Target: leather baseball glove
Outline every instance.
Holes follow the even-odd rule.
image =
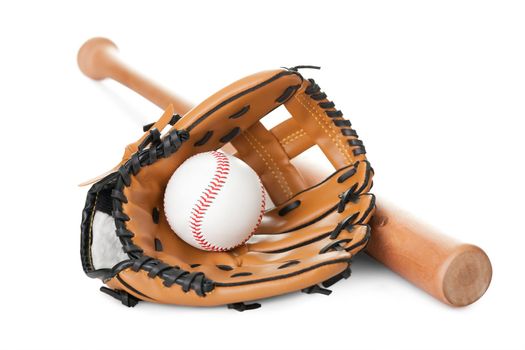
[[[237,81],[216,93],[181,117],[173,114],[173,108],[169,107],[157,122],[145,127],[145,133],[138,141],[127,146],[121,163],[108,174],[93,185],[88,193],[81,224],[81,260],[87,276],[101,278],[107,286],[100,289],[132,307],[140,300],[162,303],[198,306],[226,305],[239,311],[260,307],[259,303],[245,304],[252,301],[301,290],[308,293],[330,294],[328,287],[340,280],[349,277],[351,258],[366,247],[371,232],[367,223],[373,214],[375,199],[370,193],[373,171],[365,156],[365,148],[349,122],[312,79],[305,80],[296,68],[260,72]],[[163,196],[166,184],[175,170],[191,155],[218,149],[226,146],[258,173],[274,205],[267,209],[256,233],[247,243],[228,252],[210,252],[197,249],[184,242],[169,227],[163,211]],[[312,185],[308,172],[302,174],[293,164],[294,157],[316,144],[336,170],[325,180]],[[259,120],[283,104],[292,117],[269,131]],[[167,125],[169,132],[161,133]],[[229,220],[236,220],[233,212]]]

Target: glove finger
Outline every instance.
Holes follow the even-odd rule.
[[[194,290],[184,291],[178,284],[167,288],[160,277],[150,278],[145,270],[140,270],[136,272],[128,268],[121,271],[114,277],[107,281],[108,286],[114,289],[123,290],[140,299],[160,303],[199,306],[210,306],[251,301],[292,292],[318,284],[345,273],[349,268],[350,254],[344,250],[329,252],[319,255],[314,259],[282,267],[278,265],[236,268],[226,271],[220,269],[214,266],[202,266],[200,270],[205,271],[206,277],[214,280],[214,288],[203,297],[197,297]]]
[[[257,247],[249,246],[248,249],[255,248],[243,256],[243,265],[255,265],[265,263],[280,263],[298,259],[303,260],[310,256],[322,255],[332,251],[337,251],[343,249],[350,252],[352,256],[365,246],[370,236],[370,229],[368,225],[354,225],[340,232],[337,237],[331,238],[330,233],[299,247],[283,250],[274,249],[270,246],[265,247],[261,246]]]
[[[266,234],[287,232],[301,226],[304,226],[319,219],[335,210],[342,200],[341,195],[350,194],[347,199],[354,200],[361,194],[367,193],[372,185],[372,179],[373,171],[370,165],[367,161],[363,161],[337,171],[323,182],[300,193],[281,205],[272,209],[265,214],[256,234]]]
[[[253,237],[248,243],[248,250],[253,251],[267,252],[278,251],[284,251],[297,248],[315,241],[332,234],[339,224],[348,220],[347,224],[358,224],[367,220],[373,213],[375,198],[372,194],[360,195],[358,203],[348,203],[343,212],[339,213],[335,210],[323,218],[307,226],[288,232],[277,234],[260,234]]]

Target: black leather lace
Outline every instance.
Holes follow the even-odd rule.
[[[178,266],[172,266],[152,257],[143,254],[143,249],[133,243],[134,234],[126,228],[126,222],[130,220],[129,216],[123,212],[122,205],[128,201],[122,189],[131,185],[131,177],[138,174],[142,167],[149,165],[161,158],[166,158],[178,150],[183,142],[189,140],[189,133],[184,130],[173,130],[161,139],[159,130],[149,127],[149,134],[139,146],[139,151],[131,156],[129,160],[118,169],[118,180],[111,194],[114,209],[111,215],[115,218],[116,234],[122,243],[124,252],[129,255],[130,259],[125,265],[135,271],[143,270],[147,272],[149,278],[162,278],[164,286],[169,287],[177,283],[185,293],[193,289],[200,297],[214,289],[215,285],[213,281],[206,278],[203,272],[190,272],[182,269]]]
[[[356,156],[367,153],[361,140],[358,139],[358,135],[351,127],[351,122],[347,119],[343,118],[343,112],[335,108],[335,103],[327,100],[327,96],[321,89],[319,85],[315,83],[314,79],[308,79],[310,85],[305,89],[305,93],[311,97],[315,101],[317,101],[319,106],[324,110],[326,115],[331,118],[334,125],[338,127],[343,135],[348,138],[348,144],[352,149],[354,156]]]

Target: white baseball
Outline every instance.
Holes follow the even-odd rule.
[[[224,251],[229,250],[247,241],[253,234],[261,222],[265,207],[264,187],[255,171],[242,161],[234,157],[218,151],[199,153],[189,158],[174,172],[167,185],[164,197],[164,209],[167,220],[174,232],[187,243],[197,248],[210,251]]]

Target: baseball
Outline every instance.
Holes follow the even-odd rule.
[[[199,153],[189,158],[174,172],[167,185],[164,196],[164,210],[168,223],[176,234],[187,243],[199,249],[210,251],[227,251],[246,242],[253,234],[261,222],[265,207],[265,190],[258,176],[252,168],[242,161],[234,157],[218,151]]]

